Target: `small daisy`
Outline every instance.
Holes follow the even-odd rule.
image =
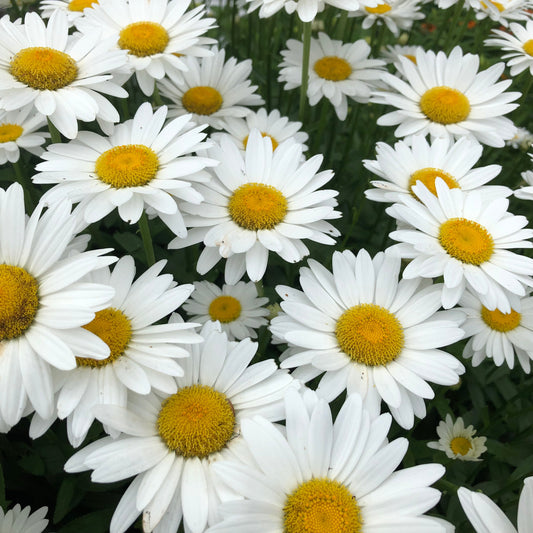
[[[518,505],[518,521],[516,529],[511,522],[496,504],[487,496],[479,492],[474,492],[469,490],[464,487],[460,487],[457,493],[462,507],[469,520],[477,533],[533,533],[533,522],[532,518],[533,500],[533,477],[529,477],[524,480],[524,486],[521,493]]]
[[[468,53],[464,55],[460,47],[455,47],[448,57],[441,51],[436,54],[432,51],[418,51],[416,55],[416,64],[404,57],[400,57],[401,71],[406,81],[389,73],[384,73],[381,80],[391,87],[391,91],[378,91],[374,93],[373,102],[394,106],[397,110],[382,116],[378,119],[378,124],[384,126],[399,125],[394,132],[397,137],[406,137],[416,134],[458,138],[465,135],[475,136],[481,143],[496,147],[504,147],[504,141],[513,137],[517,129],[510,120],[502,116],[517,108],[518,104],[512,102],[521,95],[517,92],[504,92],[511,84],[512,80],[498,81],[505,67],[504,63],[498,63],[483,71],[478,73],[479,56]]]
[[[136,476],[119,503],[111,520],[110,533],[124,533],[142,511],[144,531],[177,531],[183,515],[185,530],[192,533],[203,533],[207,525],[216,522],[218,504],[225,499],[233,499],[234,493],[214,477],[213,468],[221,459],[239,457],[243,445],[240,425],[243,418],[261,414],[273,422],[284,418],[283,397],[288,389],[297,385],[286,371],[279,370],[272,358],[249,366],[258,346],[247,338],[239,343],[229,341],[216,324],[206,323],[201,333],[206,342],[191,347],[191,356],[183,360],[185,375],[176,379],[178,390],[175,394],[162,397],[152,394],[145,397],[132,396],[127,409],[109,405],[96,409],[97,419],[123,434],[118,439],[106,438],[96,441],[70,458],[64,467],[69,473],[93,469],[91,479],[95,482],[111,482]]]
[[[7,17],[0,19],[0,108],[10,111],[32,104],[37,111],[48,117],[57,129],[69,139],[75,138],[78,132],[77,120],[91,122],[95,120],[105,123],[119,122],[119,114],[109,101],[99,93],[126,98],[127,92],[113,81],[113,74],[124,68],[127,60],[125,52],[110,50],[110,41],[102,40],[98,31],[86,36],[79,34],[68,36],[67,16],[63,11],[57,11],[50,17],[47,26],[37,13],[27,13],[22,24],[11,23]]]
[[[526,151],[533,145],[533,133],[529,132],[526,128],[518,127],[515,135],[511,140],[506,141],[506,145],[517,149],[519,148]]]
[[[50,18],[50,17],[54,11],[59,10],[63,11],[67,14],[67,18],[69,25],[73,25],[75,20],[83,16],[84,9],[93,7],[93,5],[98,4],[100,0],[42,0],[39,6],[42,18]]]
[[[478,191],[463,192],[459,189],[450,189],[442,179],[436,178],[436,197],[420,182],[412,188],[419,200],[406,196],[400,202],[388,208],[385,212],[410,226],[390,233],[391,238],[402,243],[393,247],[403,257],[414,258],[403,271],[403,277],[407,279],[444,277],[442,304],[444,308],[451,308],[457,303],[467,287],[475,293],[490,310],[497,308],[504,313],[511,313],[511,306],[519,296],[526,296],[525,286],[533,286],[533,259],[510,251],[516,248],[532,248],[533,244],[527,240],[533,237],[533,230],[524,228],[528,221],[526,217],[513,215],[507,211],[509,201],[503,197],[485,201]]]
[[[464,318],[461,313],[439,312],[441,285],[429,285],[421,279],[397,281],[401,262],[398,256],[380,253],[372,260],[364,248],[356,257],[349,251],[333,253],[333,273],[327,270],[314,260],[309,260],[309,268],[300,268],[300,281],[303,291],[279,285],[276,290],[283,300],[281,306],[284,313],[271,320],[271,329],[276,338],[288,343],[289,348],[282,358],[282,368],[297,368],[293,375],[304,382],[324,373],[317,390],[319,395],[330,402],[345,390],[361,394],[371,412],[378,412],[382,398],[387,403],[394,417],[403,428],[412,428],[415,415],[423,419],[425,415],[424,399],[433,398],[435,394],[426,381],[448,385],[456,384],[464,370],[463,365],[453,356],[438,349],[460,340],[464,332],[458,327]]]
[[[109,37],[117,48],[127,51],[128,63],[135,72],[137,81],[142,92],[148,96],[154,92],[154,80],[160,80],[167,74],[178,75],[180,71],[188,69],[182,56],[203,56],[211,54],[205,46],[216,41],[201,36],[214,26],[215,18],[204,18],[206,6],[200,5],[187,12],[190,0],[140,0],[133,2],[126,0],[99,0],[91,9],[84,12],[84,16],[76,20],[76,27],[84,33],[90,34],[100,30],[104,37]]]
[[[86,222],[91,223],[98,221],[118,207],[120,217],[131,224],[138,221],[146,207],[150,207],[176,235],[186,235],[186,229],[176,199],[185,200],[192,203],[200,203],[203,197],[197,190],[197,182],[208,181],[209,177],[204,168],[218,163],[210,159],[193,155],[196,151],[209,145],[203,142],[205,125],[194,127],[189,114],[165,123],[167,109],[164,105],[154,113],[150,104],[146,102],[138,108],[134,118],[116,126],[109,138],[90,132],[80,132],[77,139],[66,144],[51,144],[41,158],[46,160],[35,167],[40,172],[31,178],[35,184],[58,184],[44,195],[43,200],[52,203],[66,196],[73,202],[81,202],[79,208]]]
[[[381,51],[381,55],[384,60],[388,63],[399,64],[399,57],[405,57],[412,61],[416,65],[416,55],[419,50],[424,51],[424,50],[421,46],[413,45],[406,46],[404,45],[388,45],[385,49]]]
[[[359,0],[245,0],[250,4],[249,9],[249,13],[259,8],[259,17],[266,18],[271,16],[283,8],[290,14],[296,12],[301,21],[305,22],[309,22],[314,20],[318,12],[322,12],[327,4],[343,10],[350,11],[357,9],[360,3]],[[366,4],[374,5],[378,0],[361,0]]]
[[[522,179],[526,182],[527,185],[524,185],[514,191],[514,196],[520,199],[525,200],[533,200],[533,171],[529,170],[522,173],[521,174]],[[532,159],[533,159],[533,154],[529,154]]]
[[[462,137],[456,142],[447,137],[434,139],[429,144],[424,137],[417,135],[412,137],[411,142],[399,141],[392,147],[379,141],[376,146],[377,160],[364,160],[363,164],[369,171],[384,179],[370,182],[375,187],[364,192],[369,200],[381,202],[397,202],[407,195],[414,196],[413,186],[421,181],[432,194],[436,194],[435,183],[436,177],[444,180],[448,187],[469,190],[475,189],[492,198],[507,197],[513,193],[509,188],[501,186],[483,186],[496,177],[501,171],[501,165],[491,165],[472,169],[482,155],[482,146],[474,138]]]
[[[508,59],[506,64],[510,69],[511,76],[515,76],[528,69],[533,76],[533,20],[527,20],[525,27],[517,23],[510,23],[510,29],[511,33],[493,28],[492,32],[500,38],[493,37],[485,40],[485,44],[489,46],[495,46],[509,53],[503,54],[502,59]]]
[[[301,239],[308,239],[325,244],[335,244],[334,238],[340,234],[327,220],[341,217],[340,212],[335,211],[337,191],[319,189],[334,177],[331,170],[317,172],[324,157],[317,155],[302,163],[302,146],[289,140],[284,142],[273,153],[271,139],[262,137],[260,132],[254,129],[250,134],[244,155],[228,138],[223,137],[220,144],[206,151],[209,156],[220,161],[220,165],[212,169],[213,180],[199,189],[206,200],[199,206],[184,202],[182,207],[187,225],[192,228],[186,238],[177,238],[170,242],[169,249],[179,249],[202,241],[206,246],[199,257],[197,269],[200,274],[205,274],[222,258],[227,258],[225,269],[225,282],[234,285],[246,272],[252,281],[260,281],[265,273],[270,250],[276,253],[284,260],[294,264],[310,253]]]
[[[264,105],[264,101],[256,92],[257,86],[252,85],[249,79],[252,69],[252,62],[248,59],[239,63],[234,56],[225,61],[225,50],[219,50],[214,46],[212,56],[199,59],[187,56],[183,60],[187,68],[186,72],[176,75],[169,73],[167,78],[158,82],[160,93],[171,101],[169,116],[180,116],[191,112],[194,121],[200,124],[208,124],[214,128],[221,129],[225,128],[226,118],[231,117],[241,118],[247,116],[251,111],[248,106]]]
[[[506,27],[509,26],[510,21],[526,21],[531,19],[531,11],[532,4],[530,0],[478,0],[476,1],[470,0],[471,5],[476,13],[476,19],[481,20],[488,17],[492,20]]]
[[[0,506],[0,533],[42,533],[45,529],[49,521],[45,518],[48,508],[43,506],[32,514],[30,505],[22,509],[19,503],[14,506],[14,507],[6,512]]]
[[[482,461],[479,458],[487,449],[485,445],[486,437],[474,437],[476,431],[471,424],[465,428],[463,420],[460,416],[453,422],[451,415],[447,413],[445,421],[441,421],[437,427],[438,441],[428,442],[427,447],[445,452],[448,458],[463,461]]]
[[[311,106],[315,105],[324,97],[330,100],[340,121],[347,117],[348,102],[347,96],[358,103],[367,103],[373,89],[372,81],[380,79],[384,72],[379,68],[386,64],[380,59],[369,59],[370,47],[364,40],[344,44],[339,40],[332,40],[324,33],[320,32],[317,39],[312,38],[311,43],[309,63],[309,80],[307,94]],[[303,43],[290,38],[287,42],[288,49],[280,52],[284,60],[279,64],[281,68],[278,81],[285,82],[284,89],[289,90],[301,86],[301,78]]]

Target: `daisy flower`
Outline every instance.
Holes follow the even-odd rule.
[[[474,437],[476,431],[471,424],[465,428],[463,420],[460,416],[453,422],[451,415],[447,413],[445,421],[441,421],[437,427],[438,441],[428,442],[427,447],[445,452],[448,458],[463,461],[482,461],[478,457],[488,449],[485,447],[486,437]]]
[[[249,78],[252,68],[252,62],[248,59],[238,63],[236,58],[232,57],[225,61],[225,50],[219,50],[214,46],[212,56],[199,59],[187,56],[182,59],[188,71],[175,75],[169,72],[167,78],[159,81],[158,86],[160,93],[171,101],[169,116],[180,116],[191,112],[194,121],[201,124],[207,124],[216,129],[224,129],[227,117],[234,117],[241,118],[247,116],[251,111],[247,106],[264,105],[263,99],[255,93],[257,86],[251,85]]]
[[[471,5],[476,13],[476,19],[480,20],[488,18],[508,28],[510,21],[526,21],[532,18],[530,11],[532,4],[530,0],[482,0],[476,1],[470,0]]]
[[[39,204],[31,216],[26,219],[22,186],[14,184],[5,191],[0,188],[0,314],[0,419],[9,426],[15,425],[23,415],[35,410],[45,419],[53,414],[53,387],[51,367],[69,371],[76,366],[75,354],[101,359],[109,356],[109,348],[94,335],[80,327],[94,318],[95,312],[106,306],[114,292],[112,288],[101,284],[79,282],[88,272],[114,262],[114,257],[99,257],[110,250],[68,253],[67,247],[74,236],[75,217],[70,214],[70,202],[57,203],[43,214],[43,205]]]
[[[518,104],[510,103],[521,95],[517,92],[504,92],[510,85],[512,80],[498,81],[505,67],[504,63],[498,63],[479,73],[479,56],[468,53],[464,55],[460,47],[455,47],[448,57],[441,51],[436,54],[432,51],[418,51],[416,55],[416,64],[404,57],[400,57],[402,75],[407,79],[404,81],[389,73],[382,74],[381,80],[391,87],[391,91],[378,91],[374,93],[373,102],[394,106],[398,109],[380,117],[377,123],[384,126],[399,125],[394,132],[397,137],[406,137],[416,134],[458,138],[465,135],[475,136],[481,143],[496,147],[504,147],[504,141],[513,137],[517,129],[510,120],[502,116],[517,108]]]
[[[279,285],[276,290],[283,300],[281,306],[284,312],[271,320],[271,329],[276,338],[288,343],[289,348],[282,356],[282,368],[297,368],[293,376],[306,382],[323,373],[316,393],[330,402],[346,389],[348,394],[359,392],[372,413],[378,413],[382,399],[388,405],[394,417],[401,426],[408,429],[414,425],[414,414],[422,419],[425,415],[424,399],[433,399],[434,393],[427,381],[445,385],[456,384],[465,367],[454,357],[438,349],[460,340],[464,332],[458,327],[464,318],[461,313],[437,312],[440,307],[441,285],[429,285],[421,279],[398,281],[401,259],[391,254],[378,253],[373,260],[363,248],[356,257],[349,251],[333,252],[333,273],[314,260],[308,260],[309,268],[300,268],[300,281],[303,291]]]
[[[416,54],[419,50],[424,51],[423,47],[416,45],[387,45],[385,49],[381,51],[381,56],[387,63],[391,63],[395,64],[399,63],[399,57],[405,57],[409,59],[416,64]]]
[[[516,133],[512,139],[506,141],[506,145],[512,147],[516,149],[519,148],[525,151],[529,149],[533,144],[533,134],[526,129],[522,127],[518,127]]]
[[[72,139],[78,134],[77,120],[90,122],[96,119],[102,123],[118,122],[119,114],[109,101],[99,93],[126,98],[127,92],[113,81],[113,74],[119,72],[126,64],[126,52],[110,50],[110,41],[102,40],[99,31],[88,35],[75,34],[69,37],[67,17],[64,12],[58,11],[52,15],[46,25],[36,12],[27,13],[22,24],[13,23],[6,16],[0,20],[0,109],[12,111],[30,104],[40,113],[48,117],[55,127],[67,138]]]
[[[233,489],[241,498],[235,501],[222,503],[220,508],[223,521],[208,529],[208,533],[251,533],[255,531],[274,533],[356,533],[395,531],[422,531],[426,533],[443,533],[447,530],[441,522],[424,514],[440,500],[440,491],[429,486],[443,475],[445,469],[439,464],[426,464],[395,471],[407,451],[408,439],[399,438],[389,443],[386,438],[391,422],[390,415],[384,414],[373,420],[363,407],[359,395],[349,395],[333,424],[331,410],[325,401],[319,400],[308,407],[298,392],[288,391],[285,402],[287,414],[286,432],[282,433],[275,425],[258,416],[242,421],[242,433],[250,458],[222,461],[213,467],[221,481]]]
[[[514,196],[520,199],[525,200],[533,200],[533,171],[529,170],[521,173],[522,178],[526,183],[528,185],[524,185],[514,191]],[[529,154],[532,159],[533,159],[533,154]]]
[[[247,338],[239,343],[229,342],[216,324],[207,323],[201,331],[206,342],[191,347],[191,356],[183,361],[185,375],[176,379],[178,390],[175,394],[162,397],[152,394],[146,397],[133,397],[127,407],[101,406],[96,410],[97,418],[105,424],[123,433],[118,439],[106,438],[94,442],[70,458],[64,467],[69,473],[93,469],[91,479],[95,482],[111,482],[136,476],[117,506],[110,525],[110,533],[124,533],[142,511],[144,531],[177,531],[183,515],[185,530],[194,533],[203,533],[207,525],[215,522],[220,501],[232,497],[232,492],[215,478],[212,467],[223,458],[239,456],[242,446],[241,419],[260,414],[273,422],[284,417],[283,397],[288,388],[297,386],[288,373],[279,369],[272,358],[249,366],[258,346]]]
[[[212,39],[201,36],[215,26],[215,18],[204,18],[206,6],[200,5],[187,12],[190,1],[184,0],[141,0],[134,2],[126,0],[101,0],[90,9],[84,12],[84,16],[76,20],[76,26],[81,32],[89,34],[99,31],[114,42],[117,48],[127,51],[128,62],[135,73],[140,90],[149,97],[154,91],[154,80],[160,80],[167,74],[173,73],[177,75],[181,70],[187,70],[187,66],[182,56],[203,56],[211,54],[205,46],[216,42]]]
[[[450,189],[442,179],[436,178],[436,197],[420,182],[412,188],[419,200],[405,196],[400,203],[387,208],[385,212],[410,226],[390,233],[391,238],[402,243],[393,247],[403,257],[413,258],[402,273],[405,279],[445,277],[441,303],[444,308],[451,308],[457,303],[467,287],[478,296],[486,307],[491,310],[497,309],[508,314],[517,297],[526,295],[525,286],[533,286],[533,259],[509,251],[514,248],[532,248],[533,244],[527,240],[533,237],[533,229],[523,229],[528,222],[526,217],[513,215],[507,211],[509,200],[501,197],[485,202],[478,191],[463,192],[459,189]]]
[[[367,170],[384,179],[369,182],[375,187],[364,192],[369,200],[381,202],[399,202],[405,195],[415,196],[412,187],[421,181],[431,193],[436,194],[435,181],[439,177],[451,188],[466,190],[475,189],[492,198],[507,197],[513,193],[509,188],[501,186],[483,186],[496,177],[501,171],[501,165],[491,165],[472,169],[482,155],[482,146],[474,138],[464,137],[455,142],[449,138],[437,138],[428,143],[424,137],[417,135],[412,137],[411,142],[399,141],[392,147],[379,141],[376,146],[377,160],[363,160],[363,164]]]
[[[264,306],[269,300],[265,297],[258,297],[257,289],[254,283],[239,282],[234,285],[223,285],[222,289],[208,281],[194,282],[195,289],[190,299],[185,303],[183,307],[193,320],[203,324],[209,321],[219,321],[222,329],[227,335],[229,340],[241,340],[247,337],[257,338],[256,330],[268,323],[267,317],[271,313]]]
[[[139,107],[134,118],[116,126],[109,137],[104,137],[92,132],[81,132],[75,140],[65,144],[51,144],[42,156],[45,161],[35,166],[39,173],[33,176],[33,182],[39,184],[58,184],[44,195],[43,200],[52,203],[66,196],[73,202],[81,202],[79,208],[86,222],[91,223],[98,221],[118,207],[120,217],[131,224],[138,221],[146,207],[150,207],[176,235],[186,235],[186,230],[176,199],[185,200],[192,203],[200,203],[203,197],[197,190],[196,183],[209,180],[209,176],[204,169],[218,163],[210,159],[193,155],[196,150],[206,147],[204,125],[193,127],[190,114],[173,120],[164,125],[168,110],[164,105],[154,112],[150,103],[146,102]]]
[[[302,146],[291,141],[284,141],[273,153],[271,139],[262,137],[259,131],[254,129],[250,134],[244,155],[228,138],[222,138],[221,143],[208,150],[206,154],[220,161],[220,165],[214,168],[212,181],[199,188],[206,201],[199,206],[188,203],[182,205],[187,225],[192,228],[186,238],[177,238],[170,242],[169,249],[178,249],[203,241],[205,247],[198,260],[197,271],[204,275],[222,258],[227,258],[225,269],[225,282],[234,285],[246,272],[252,281],[259,281],[265,273],[270,251],[277,253],[283,260],[294,263],[299,261],[310,252],[301,239],[308,239],[325,244],[335,244],[334,238],[340,234],[327,220],[340,217],[340,212],[335,211],[337,191],[318,189],[334,177],[332,170],[317,172],[324,157],[317,155],[302,163]]]
[[[470,491],[464,487],[460,487],[457,493],[462,507],[469,520],[477,533],[533,533],[533,527],[532,513],[533,507],[533,477],[529,477],[524,480],[524,486],[521,493],[518,506],[518,521],[516,529],[511,522],[496,504],[488,497],[482,493]]]
[[[48,508],[43,506],[32,514],[31,509],[29,505],[22,509],[19,503],[14,506],[14,507],[6,512],[0,506],[0,531],[3,533],[42,533],[45,529],[49,521],[45,518]]]
[[[249,9],[249,13],[259,8],[259,17],[264,18],[268,18],[283,8],[290,14],[296,12],[300,20],[304,22],[309,22],[314,20],[318,12],[322,12],[327,4],[343,10],[350,11],[357,9],[360,3],[359,0],[245,0],[250,4]],[[366,4],[375,5],[378,0],[361,0]]]
[[[510,23],[510,32],[494,29],[491,32],[500,38],[496,38],[492,37],[484,41],[487,46],[496,46],[504,51],[508,52],[501,57],[508,60],[506,64],[510,69],[511,76],[515,76],[528,69],[533,76],[533,20],[528,20],[525,26],[515,23]]]
[[[380,59],[369,59],[370,47],[364,40],[344,44],[339,40],[332,40],[325,33],[320,32],[317,39],[311,38],[309,65],[309,79],[307,93],[310,105],[314,106],[324,97],[330,100],[340,121],[347,117],[348,102],[347,97],[359,103],[368,103],[372,90],[372,81],[380,79],[384,72],[379,68],[386,64]],[[280,52],[284,60],[279,65],[281,70],[277,81],[285,82],[284,89],[288,90],[300,87],[302,65],[303,43],[290,38],[287,42],[288,49]]]
[[[69,25],[72,26],[75,20],[83,16],[84,9],[93,7],[93,5],[98,4],[100,0],[41,0],[39,7],[42,18],[49,18],[56,10],[65,11]]]

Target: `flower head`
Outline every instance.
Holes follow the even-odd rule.
[[[0,506],[0,531],[3,533],[43,533],[49,521],[45,518],[48,509],[47,507],[42,507],[33,513],[31,513],[31,509],[29,505],[22,509],[19,503],[5,512]]]

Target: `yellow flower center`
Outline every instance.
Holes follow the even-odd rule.
[[[271,141],[273,151],[277,148],[279,144],[274,137],[264,132],[261,132],[262,137],[269,137]],[[243,145],[245,149],[246,149],[249,137],[249,135],[248,135],[244,138],[243,143]]]
[[[159,167],[159,161],[157,156],[152,149],[144,145],[129,144],[117,146],[102,153],[95,162],[95,169],[99,180],[116,188],[122,188],[143,186],[147,184],[155,177]]]
[[[419,180],[423,183],[433,195],[437,196],[435,182],[436,178],[440,178],[447,184],[448,188],[460,188],[458,182],[448,173],[440,169],[429,167],[414,171],[409,180],[409,186],[410,192],[413,197],[417,198],[415,194],[412,190],[412,188]]]
[[[0,143],[4,143],[14,141],[20,137],[23,132],[23,128],[17,124],[4,123],[0,125]]]
[[[358,503],[346,486],[334,480],[326,478],[313,478],[303,483],[287,497],[283,509],[284,533],[360,533],[363,529],[363,521]]]
[[[89,323],[82,327],[96,335],[108,345],[110,349],[110,355],[106,359],[100,360],[90,358],[76,357],[78,366],[101,367],[112,363],[123,355],[132,337],[132,331],[131,322],[122,311],[114,308],[107,308],[96,313],[95,318]]]
[[[360,304],[345,311],[338,320],[335,332],[341,350],[345,353],[354,361],[364,365],[371,366],[385,365],[396,359],[401,352],[404,345],[404,335],[402,326],[396,317],[386,309],[375,304]]]
[[[438,86],[428,90],[422,95],[419,106],[422,112],[429,119],[434,122],[446,125],[464,121],[469,116],[470,110],[470,103],[466,96],[461,92],[453,88],[445,86]]]
[[[12,339],[18,337],[32,325],[39,306],[38,288],[39,289],[38,283],[35,278],[22,268],[4,264],[0,264],[0,341]]]
[[[385,3],[381,4],[379,4],[375,7],[365,7],[365,9],[368,13],[375,14],[383,14],[388,12],[391,10],[391,6]]]
[[[450,442],[450,447],[454,454],[463,456],[467,454],[472,447],[472,444],[470,440],[464,437],[454,437]]]
[[[501,3],[491,0],[487,0],[488,3],[491,4],[497,8],[499,12],[503,12],[505,9],[505,8]],[[488,5],[483,1],[481,1],[481,5],[486,9],[488,8]]]
[[[197,86],[191,88],[185,92],[182,98],[182,105],[188,112],[200,115],[211,115],[220,109],[223,103],[223,98],[218,90],[209,86]]]
[[[318,76],[324,79],[334,81],[341,81],[346,79],[352,74],[352,68],[348,61],[342,58],[335,56],[326,56],[316,61],[313,68]]]
[[[239,300],[231,296],[223,295],[214,299],[209,306],[208,311],[212,320],[217,320],[223,323],[229,323],[239,318],[242,308]]]
[[[208,386],[197,384],[182,389],[165,400],[160,410],[157,422],[157,428],[161,437],[169,449],[186,458],[193,457],[203,458],[221,450],[233,436],[235,423],[235,414],[232,406],[225,394],[219,392]]]
[[[253,231],[268,229],[272,229],[277,225],[282,222],[286,215],[288,208],[288,204],[286,198],[279,190],[272,186],[253,182],[244,184],[235,190],[229,201],[228,208],[231,219],[240,227]]]
[[[98,4],[98,0],[71,0],[68,5],[68,10],[75,12],[83,12],[84,9],[90,7],[95,4]]]
[[[10,63],[9,71],[18,81],[34,89],[41,90],[55,90],[60,89],[72,83],[77,78],[78,70],[75,61],[67,54],[61,51],[46,47],[30,47],[21,50],[14,56]]]
[[[411,61],[416,65],[417,64],[417,60],[415,55],[409,54],[404,54],[404,57],[408,58]]]
[[[485,228],[476,222],[462,218],[451,218],[445,222],[440,226],[438,239],[441,245],[449,255],[464,263],[472,264],[478,266],[489,260],[492,255],[494,247],[494,242],[492,237]]]
[[[521,322],[521,314],[513,309],[512,308],[510,313],[503,313],[497,309],[491,311],[482,305],[481,316],[484,322],[492,329],[501,332],[507,332],[512,330],[519,326]]]
[[[523,49],[528,55],[533,56],[533,39],[530,39],[523,44]]]
[[[121,49],[128,50],[128,53],[139,57],[145,57],[164,52],[169,40],[169,36],[164,27],[154,22],[144,21],[130,24],[120,31],[118,44]]]

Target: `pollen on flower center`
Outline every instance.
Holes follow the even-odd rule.
[[[494,247],[494,242],[492,237],[486,229],[486,228],[474,221],[462,218],[450,218],[440,226],[438,239],[441,245],[448,254],[453,257],[464,263],[471,264],[478,266],[489,260],[493,253]]]
[[[386,13],[391,10],[391,6],[385,3],[381,4],[379,4],[375,7],[366,7],[365,5],[365,9],[368,13],[375,14],[382,14]]]
[[[155,176],[159,167],[159,161],[157,156],[152,149],[144,145],[129,144],[117,146],[102,153],[95,162],[95,169],[99,179],[103,182],[117,188],[144,186],[150,182]]]
[[[158,432],[169,449],[186,458],[193,457],[203,458],[221,450],[233,436],[235,421],[235,414],[233,408],[226,395],[208,386],[197,384],[182,389],[164,401],[158,416],[157,423]]]
[[[4,143],[14,141],[20,137],[23,133],[23,129],[20,125],[16,124],[2,123],[4,124],[0,124],[0,143]]]
[[[523,45],[523,49],[528,55],[533,56],[533,39],[528,39]]]
[[[251,182],[243,185],[236,189],[229,200],[228,209],[230,216],[237,225],[245,229],[256,231],[266,229],[272,229],[284,220],[288,209],[288,204],[286,198],[279,190],[272,186],[259,183]]]
[[[472,444],[470,440],[464,437],[454,437],[450,442],[450,447],[453,453],[457,455],[461,455],[463,456],[467,454],[472,447]]]
[[[146,21],[132,23],[128,25],[120,31],[118,44],[121,49],[128,50],[129,53],[138,57],[145,57],[164,52],[169,41],[169,36],[165,28],[158,23]]]
[[[404,54],[404,56],[416,65],[417,64],[417,60],[415,55],[409,54]]]
[[[521,322],[521,314],[513,309],[512,308],[510,313],[503,313],[497,309],[491,311],[484,306],[482,306],[481,312],[481,316],[484,322],[493,330],[501,332],[507,332],[512,330],[519,326]]]
[[[274,137],[273,137],[267,133],[263,132],[261,132],[262,137],[266,137],[270,138],[272,145],[272,149],[273,151],[277,148],[279,144]],[[243,147],[246,149],[249,137],[249,135],[247,135],[243,140]]]
[[[461,92],[456,89],[445,86],[438,86],[427,90],[422,96],[419,104],[422,112],[430,120],[444,125],[457,123],[466,120],[470,113],[470,104],[468,98]]]
[[[21,50],[14,56],[10,63],[9,71],[18,81],[34,89],[41,90],[58,90],[72,83],[76,78],[78,73],[78,69],[74,60],[67,54],[61,51],[46,47],[29,47]]]
[[[18,337],[32,325],[39,306],[38,287],[38,281],[24,269],[16,266],[0,264],[0,341],[12,339]]]
[[[98,4],[98,0],[71,0],[68,5],[68,10],[75,12],[83,12],[84,9],[90,7],[95,4]]]
[[[495,7],[496,7],[499,12],[503,12],[505,9],[505,7],[500,3],[496,1],[491,0],[487,0],[487,2]],[[481,5],[486,9],[488,8],[488,5],[483,1],[481,1]]]
[[[223,323],[227,323],[232,322],[240,316],[242,308],[239,300],[231,296],[223,295],[214,299],[210,304],[208,310],[210,316],[212,320],[217,320]]]
[[[182,106],[189,112],[201,115],[211,115],[220,109],[223,103],[223,98],[218,90],[209,86],[197,86],[191,88],[185,92],[182,98]]]
[[[349,62],[342,58],[335,56],[325,56],[316,61],[313,67],[318,76],[324,79],[332,81],[341,81],[346,79],[352,74],[352,68]]]
[[[348,355],[353,361],[369,366],[385,365],[396,359],[401,352],[404,345],[404,334],[402,326],[396,317],[386,309],[375,304],[360,304],[345,311],[338,320],[335,331],[337,340],[342,351]]]
[[[94,319],[83,327],[85,329],[100,337],[110,348],[110,356],[102,360],[97,360],[90,358],[77,357],[76,359],[78,366],[101,367],[113,362],[123,355],[132,337],[132,331],[131,322],[122,311],[111,307],[97,312]]]
[[[313,478],[299,485],[286,499],[283,509],[284,533],[360,533],[363,529],[363,521],[360,508],[355,498],[344,484],[327,478]]]
[[[437,196],[435,181],[437,178],[441,178],[447,185],[449,189],[456,188],[460,188],[458,182],[448,173],[440,169],[429,167],[414,171],[409,180],[409,186],[410,192],[413,197],[418,198],[412,190],[412,188],[419,180],[423,183],[433,195]]]

